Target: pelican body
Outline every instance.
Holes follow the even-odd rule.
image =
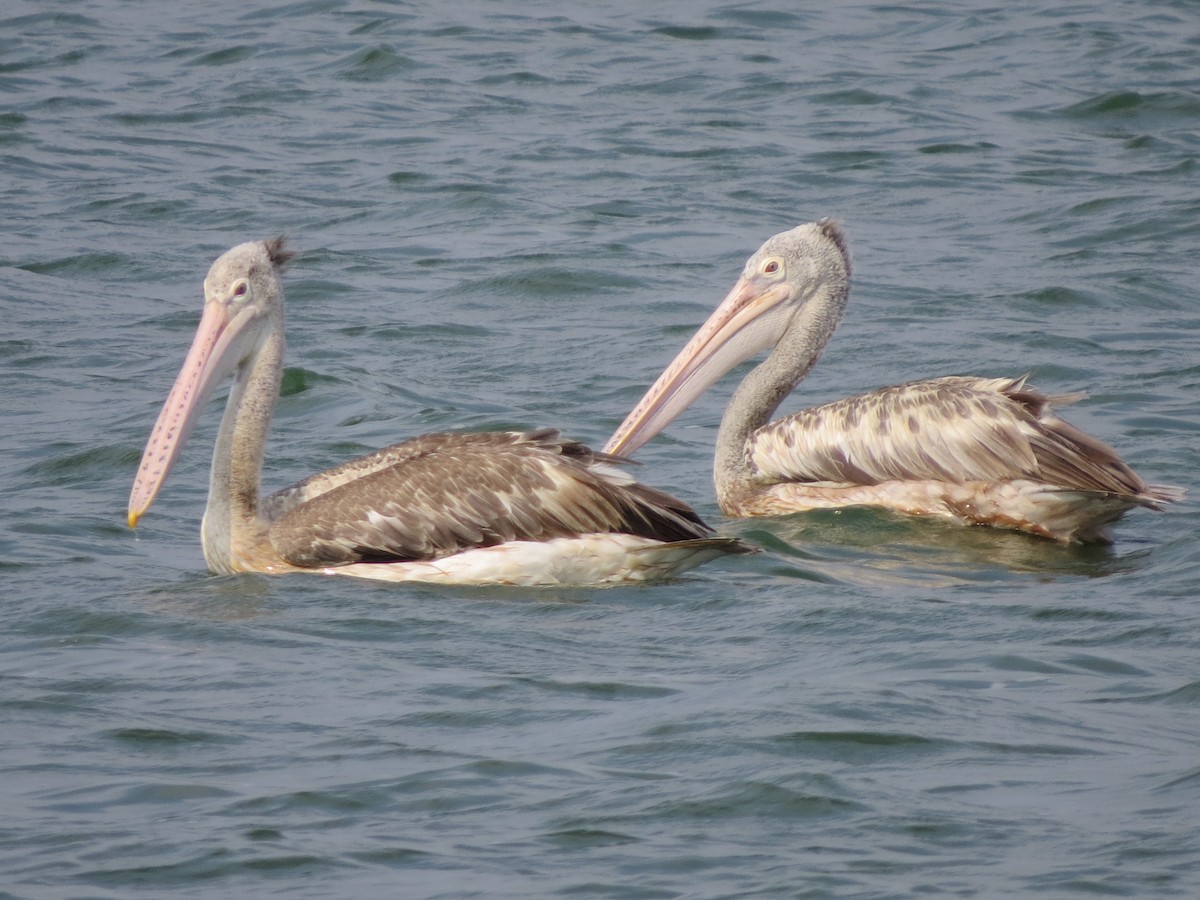
[[[1027,384],[1027,378],[945,377],[890,386],[769,421],[781,402],[808,373],[837,327],[849,295],[851,270],[845,235],[833,221],[825,220],[775,235],[751,256],[732,290],[634,408],[607,443],[605,452],[626,456],[657,434],[724,374],[742,361],[768,350],[769,354],[735,389],[718,431],[713,474],[719,506],[729,516],[761,516],[824,508],[876,506],[907,514],[944,516],[961,522],[1020,530],[1066,543],[1110,541],[1108,527],[1134,506],[1155,509],[1184,495],[1179,488],[1147,484],[1109,447],[1057,417],[1052,407],[1077,400],[1081,395],[1047,396]]]
[[[561,437],[557,431],[429,434],[365,455],[262,498],[259,486],[266,436],[279,390],[284,349],[282,266],[291,256],[280,238],[235,246],[214,262],[204,282],[205,307],[195,339],[145,448],[129,501],[128,523],[134,527],[152,503],[213,391],[230,376],[233,381],[213,455],[209,495],[201,529],[204,558],[214,573],[325,573],[383,580],[479,584],[592,584],[647,580],[672,576],[726,553],[750,551],[736,539],[717,537],[692,509],[675,498],[634,481],[618,464],[626,462]]]

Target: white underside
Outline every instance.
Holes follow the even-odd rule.
[[[473,549],[431,562],[379,563],[362,563],[312,570],[326,574],[351,576],[393,582],[423,582],[471,585],[497,584],[527,586],[590,585],[648,581],[672,577],[728,552],[727,548],[714,541],[699,540],[668,543],[624,534],[597,534],[574,538],[560,538],[542,542],[515,541],[491,547]]]
[[[908,514],[946,517],[957,521],[1025,531],[1063,542],[1106,542],[1110,540],[1107,529],[1127,511],[1141,504],[1136,498],[1093,491],[1068,490],[1024,479],[1012,479],[999,482],[973,482],[960,484],[938,481],[895,481],[872,485],[784,484],[770,486],[773,507],[765,510],[768,514],[861,505],[878,506]]]

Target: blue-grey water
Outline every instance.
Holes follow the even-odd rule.
[[[6,0],[0,13],[0,492],[0,897],[597,897],[1194,896],[1200,881],[1200,412],[1200,10],[1194,2],[1018,3],[542,2],[312,0],[278,4]],[[855,511],[737,522],[720,518],[708,472],[727,380],[640,454],[640,478],[685,497],[717,526],[765,548],[757,557],[721,559],[669,584],[601,590],[451,589],[317,577],[209,576],[197,539],[218,408],[210,410],[161,497],[135,533],[123,513],[140,450],[192,336],[208,264],[231,244],[286,232],[300,255],[287,276],[289,364],[265,469],[268,488],[425,430],[554,426],[598,446],[734,281],[745,258],[771,233],[826,215],[845,224],[857,265],[846,321],[790,408],[901,380],[948,373],[1024,374],[1048,392],[1089,391],[1067,417],[1120,449],[1148,480],[1190,487],[1193,497],[1163,513],[1130,514],[1112,548],[1070,549],[1015,535]]]

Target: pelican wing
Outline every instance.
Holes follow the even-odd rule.
[[[1149,488],[1110,448],[1053,415],[1050,405],[1077,400],[1077,394],[1051,398],[1027,386],[1025,377],[992,379],[954,376],[897,385],[796,413],[764,426],[753,435],[752,458],[762,477],[788,481],[875,484],[893,480],[926,480],[956,483],[1028,478],[1067,489],[1113,493],[1135,497],[1146,496]]]
[[[522,433],[430,434],[399,444],[344,465],[313,499],[291,505],[270,528],[270,541],[287,563],[306,567],[438,559],[470,548],[492,546],[514,540],[537,541],[599,533],[622,533],[668,541],[708,538],[712,533],[689,507],[668,495],[641,485],[615,466],[618,460],[561,438],[555,430]]]
[[[275,521],[294,508],[336,488],[356,482],[373,473],[390,468],[427,452],[430,448],[429,443],[419,438],[387,447],[350,460],[307,477],[300,481],[276,491],[261,500],[261,511],[268,520]],[[427,435],[433,439],[439,435]]]

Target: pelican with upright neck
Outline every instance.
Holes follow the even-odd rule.
[[[944,377],[891,386],[769,421],[781,402],[809,372],[836,329],[849,296],[851,267],[845,234],[829,219],[773,235],[751,256],[731,291],[638,403],[607,443],[606,452],[627,456],[653,437],[734,366],[765,351],[768,355],[736,388],[720,424],[714,463],[714,481],[721,510],[733,516],[773,515],[812,509],[864,505],[1024,531],[1064,542],[1109,541],[1108,526],[1137,505],[1157,509],[1183,495],[1179,488],[1147,484],[1107,446],[1055,416],[1052,406],[1077,399],[1073,396],[1049,397],[1026,385],[1026,378]]]
[[[201,527],[204,558],[213,572],[317,572],[393,581],[424,581],[467,584],[587,584],[647,580],[672,576],[723,554],[750,551],[735,539],[718,537],[685,503],[635,481],[619,467],[620,460],[561,437],[557,431],[428,434],[363,456],[264,497],[259,494],[266,435],[280,387],[284,348],[282,266],[291,257],[280,238],[237,245],[213,263],[204,284],[205,304],[197,334],[145,448],[129,500],[128,523],[135,526],[153,502],[214,390],[232,376],[232,385],[214,450],[208,500]]]

